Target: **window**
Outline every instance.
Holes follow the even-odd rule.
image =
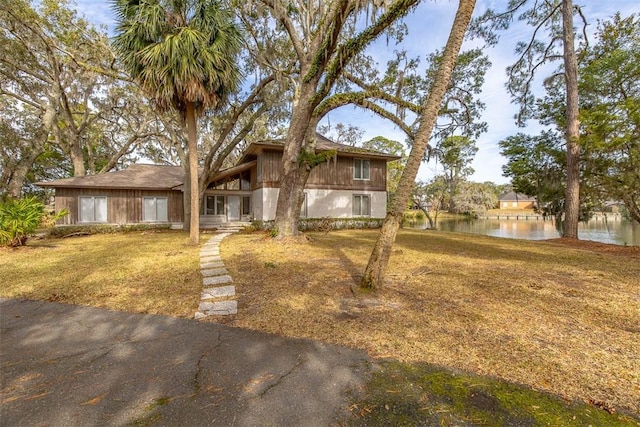
[[[370,180],[370,161],[365,159],[354,159],[354,179],[365,180]]]
[[[370,207],[370,196],[366,195],[353,195],[353,216],[370,216],[371,212]]]
[[[101,196],[81,196],[79,199],[79,222],[107,222],[107,197]]]
[[[225,215],[225,196],[221,195],[217,195],[213,196],[205,196],[205,204],[204,209],[205,215]]]
[[[307,217],[307,193],[303,193],[303,198],[301,206],[300,215],[302,217]]]
[[[241,174],[241,190],[250,190],[251,188],[250,176],[249,172],[245,172]]]
[[[166,222],[168,219],[168,206],[166,197],[143,197],[143,209],[142,218],[143,222]]]
[[[251,197],[249,196],[243,196],[242,199],[242,215],[250,215],[251,213],[251,208],[250,210],[251,204]]]

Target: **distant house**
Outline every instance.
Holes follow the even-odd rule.
[[[499,197],[499,209],[534,209],[536,206],[536,198],[524,195],[524,194],[511,191],[504,194]]]
[[[166,223],[181,224],[184,218],[183,199],[183,170],[176,166],[134,164],[124,170],[89,176],[68,178],[37,184],[55,189],[55,211],[67,208],[71,213],[60,220],[59,224],[100,224]],[[326,217],[337,218],[361,217],[382,218],[386,215],[386,163],[399,158],[385,153],[338,144],[318,135],[317,151],[335,151],[331,159],[315,167],[310,174],[305,190],[305,196],[301,211],[301,217],[318,218]],[[271,141],[250,144],[236,166],[221,171],[211,180],[204,194],[200,220],[203,229],[227,222],[274,219],[279,189],[279,177],[284,143]]]

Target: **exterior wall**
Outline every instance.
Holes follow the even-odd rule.
[[[341,190],[355,190],[386,191],[386,160],[370,158],[370,179],[366,180],[354,179],[354,158],[361,158],[356,156],[350,157],[339,155],[334,159],[320,164],[313,169],[307,182],[306,188]],[[271,188],[278,187],[282,156],[282,152],[275,150],[264,150],[258,157],[256,180],[256,188],[266,187]]]
[[[79,222],[79,196],[102,196],[107,197],[107,224],[125,224],[142,223],[142,197],[167,197],[168,223],[183,223],[183,201],[182,192],[167,190],[123,190],[105,189],[55,188],[55,208],[57,212],[65,208],[71,213],[58,221],[58,225],[89,224]]]
[[[522,201],[509,200],[505,201],[500,201],[500,209],[534,209],[534,201]]]
[[[307,218],[314,218],[330,217],[335,218],[349,218],[355,216],[352,214],[353,204],[353,194],[366,195],[370,196],[371,208],[371,218],[384,218],[387,211],[386,207],[387,197],[386,191],[363,191],[311,189],[305,189],[307,204]]]
[[[229,221],[229,207],[228,196],[236,196],[240,198],[240,205],[242,202],[242,196],[248,196],[252,198],[251,203],[251,209],[254,209],[254,197],[253,193],[249,191],[227,190],[207,190],[203,196],[203,197],[217,195],[225,196],[225,215],[207,215],[203,212],[204,208],[204,204],[200,208],[200,222],[201,228],[213,227]],[[250,221],[251,217],[248,215],[240,215],[239,221]]]
[[[384,218],[386,214],[386,199],[387,195],[386,191],[331,190],[321,189],[305,189],[307,208],[307,218],[320,218],[324,217],[339,218],[348,218],[353,217],[352,211],[353,207],[353,195],[366,195],[370,196],[371,206],[371,218]],[[277,200],[279,189],[275,188],[263,188],[254,191],[252,201],[254,220],[270,221],[275,219]]]
[[[280,190],[276,188],[260,188],[252,192],[252,211],[254,220],[270,221],[275,219],[276,208],[277,204],[277,198]]]

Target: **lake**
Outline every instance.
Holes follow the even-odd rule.
[[[451,219],[438,219],[437,230],[452,231],[486,235],[498,237],[534,240],[552,239],[562,236],[552,219],[543,220],[525,219]],[[640,226],[636,223],[617,217],[612,219],[598,216],[585,223],[580,221],[578,235],[581,240],[590,240],[612,244],[640,246]],[[423,229],[428,228],[428,222],[414,221],[405,223],[405,227]]]

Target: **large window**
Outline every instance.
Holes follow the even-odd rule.
[[[370,161],[366,159],[354,159],[354,179],[365,180],[370,180]]]
[[[221,195],[214,195],[212,196],[206,196],[205,199],[205,210],[204,208],[205,215],[225,215],[225,196]]]
[[[370,195],[353,195],[353,216],[371,216],[370,201]]]
[[[145,222],[166,222],[168,219],[168,205],[166,197],[143,197],[143,209],[142,220]]]
[[[101,196],[79,196],[79,222],[107,222],[107,197]]]

